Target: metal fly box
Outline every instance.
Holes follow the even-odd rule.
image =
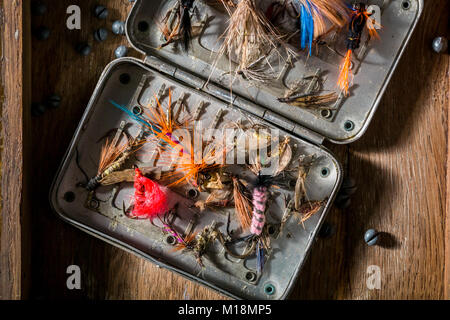
[[[380,41],[370,41],[363,36],[352,67],[356,79],[350,96],[338,95],[331,105],[325,108],[308,109],[279,102],[281,97],[301,81],[306,92],[316,87],[319,78],[323,78],[321,90],[335,91],[342,51],[346,52],[340,32],[328,34],[326,45],[318,47],[310,57],[301,52],[294,57],[286,57],[270,64],[278,76],[269,82],[256,83],[245,77],[230,78],[228,57],[216,57],[219,36],[225,31],[228,18],[226,12],[201,0],[196,0],[191,23],[196,30],[188,53],[175,43],[159,48],[164,37],[160,31],[162,18],[173,21],[179,1],[137,0],[127,20],[126,29],[129,42],[147,56],[143,61],[132,58],[121,58],[110,63],[103,72],[54,181],[50,195],[53,208],[64,220],[93,235],[233,298],[256,299],[283,299],[287,297],[294,284],[316,235],[340,186],[343,174],[340,164],[322,144],[325,139],[335,143],[349,143],[360,137],[366,129],[422,11],[423,0],[368,1],[380,8],[383,27]],[[171,233],[163,222],[131,219],[125,212],[132,202],[133,180],[123,179],[118,183],[100,185],[95,191],[95,198],[86,187],[86,179],[95,175],[102,147],[101,137],[112,131],[113,142],[117,143],[127,135],[130,142],[144,136],[144,127],[136,116],[141,114],[145,105],[156,109],[159,102],[163,113],[171,109],[171,117],[195,119],[203,128],[223,130],[237,126],[241,135],[245,126],[271,129],[270,140],[278,131],[282,142],[288,143],[290,152],[282,184],[270,192],[271,199],[266,209],[265,233],[271,244],[265,252],[265,263],[262,272],[258,272],[256,254],[238,257],[249,248],[245,240],[246,233],[241,229],[233,206],[216,208],[195,206],[199,202],[206,204],[208,193],[198,185],[187,184],[177,185],[170,193],[171,201],[177,204],[171,225],[178,233]],[[125,170],[136,166],[149,169],[146,173],[158,180],[166,164],[160,162],[165,151],[157,144],[149,148],[145,144],[119,165]],[[304,181],[305,198],[321,204],[319,210],[302,224],[292,215],[301,159],[311,158]],[[206,230],[221,233],[221,242],[214,238],[200,257],[187,250],[174,252],[178,235],[202,234]],[[255,181],[255,176],[247,166],[231,164],[202,176],[209,183],[220,183],[223,175],[230,179],[238,177],[249,186]],[[272,1],[261,1],[262,8],[267,8]],[[209,135],[206,144],[217,138]],[[269,53],[266,60],[276,61]]]

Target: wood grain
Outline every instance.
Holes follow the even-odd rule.
[[[187,297],[192,299],[211,298],[221,298],[218,294],[186,280],[168,271],[159,269],[152,264],[94,238],[64,223],[51,211],[48,201],[48,194],[51,182],[100,75],[104,68],[114,57],[114,49],[121,44],[127,44],[126,37],[110,34],[105,42],[99,43],[94,40],[92,34],[96,28],[105,27],[110,30],[113,21],[119,19],[124,20],[131,7],[128,1],[59,1],[53,4],[48,13],[42,17],[34,17],[32,23],[34,27],[45,23],[53,31],[50,39],[44,42],[33,40],[33,101],[41,101],[54,91],[63,97],[60,109],[48,111],[43,117],[32,119],[34,177],[43,187],[33,189],[33,203],[37,204],[33,210],[33,283],[32,296],[39,298],[56,298],[137,299],[171,299]],[[70,4],[80,5],[82,13],[82,29],[71,31],[65,28],[66,7]],[[82,273],[82,290],[69,291],[66,287],[66,268],[73,264],[79,265]],[[110,11],[107,21],[97,19],[91,14],[95,3],[105,4]],[[93,48],[92,55],[83,58],[75,52],[74,47],[80,41],[87,41]],[[137,52],[130,52],[131,55],[142,57]]]
[[[421,21],[398,67],[373,121],[367,133],[357,142],[348,146],[344,154],[346,161],[346,172],[357,180],[359,189],[350,208],[343,212],[333,211],[328,219],[337,225],[337,234],[332,240],[319,240],[303,273],[295,296],[302,298],[363,299],[449,299],[444,294],[444,288],[449,286],[448,279],[444,279],[444,266],[449,264],[449,256],[445,254],[445,239],[449,237],[445,232],[446,211],[445,207],[448,112],[449,104],[449,56],[435,54],[429,46],[436,35],[448,35],[449,1],[427,1]],[[367,268],[371,265],[380,266],[382,283],[381,290],[370,290],[366,288]],[[385,232],[383,246],[369,247],[363,243],[364,231],[370,228]],[[343,150],[332,148],[341,155]]]
[[[350,208],[344,211],[333,210],[327,219],[336,225],[336,233],[332,238],[317,240],[291,298],[314,299],[439,299],[448,298],[448,282],[449,254],[445,255],[446,238],[448,246],[448,215],[446,211],[446,175],[450,64],[448,55],[437,55],[430,50],[430,42],[435,35],[446,34],[450,1],[426,1],[424,14],[402,59],[370,128],[361,140],[349,146],[329,146],[343,163],[347,173],[357,180],[359,189]],[[32,18],[33,27],[46,23],[53,31],[50,39],[44,42],[32,40],[33,66],[32,73],[34,101],[40,101],[53,92],[63,95],[62,106],[56,110],[50,110],[43,116],[32,120],[32,227],[32,298],[160,299],[221,299],[220,295],[167,271],[159,269],[150,263],[96,239],[62,222],[50,209],[48,194],[51,182],[103,68],[113,57],[114,48],[127,42],[124,37],[110,34],[106,43],[95,43],[91,35],[97,27],[106,26],[109,30],[113,20],[124,19],[131,8],[128,1],[54,1],[46,16]],[[71,4],[79,4],[82,10],[82,29],[70,31],[65,28],[66,7]],[[66,288],[66,267],[72,264],[80,265],[82,273],[82,289],[71,291]],[[380,290],[369,290],[366,285],[368,265],[380,266],[382,281]],[[368,248],[363,241],[364,230],[374,228],[384,232],[382,246]],[[92,17],[92,6],[98,2],[107,5],[111,12],[106,22]],[[88,57],[80,57],[72,48],[81,40],[88,41],[93,45],[93,53]]]
[[[29,287],[30,253],[30,235],[29,230],[30,212],[27,202],[29,200],[25,185],[26,185],[27,166],[24,162],[24,157],[28,155],[24,148],[30,143],[27,134],[26,125],[30,116],[29,111],[22,108],[29,104],[31,74],[29,57],[28,8],[27,1],[5,1],[1,3],[0,14],[2,29],[1,37],[2,41],[2,73],[1,77],[2,97],[2,117],[1,122],[2,150],[1,193],[2,191],[0,254],[0,299],[18,299],[28,294]]]

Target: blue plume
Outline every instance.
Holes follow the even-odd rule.
[[[314,19],[312,14],[313,6],[309,0],[306,0],[307,7],[301,3],[300,16],[300,29],[301,45],[301,49],[306,49],[304,48],[309,47],[309,54],[311,55],[313,39],[314,39]]]
[[[356,11],[352,3],[347,3],[349,2],[345,3],[348,9],[350,9],[352,11]]]
[[[152,128],[154,130],[158,132],[161,132],[161,130],[153,125],[153,124],[147,121],[142,117],[135,114],[127,108],[123,106],[116,103],[115,101],[111,100],[110,99],[110,103],[114,106],[127,114],[128,114],[129,117],[138,122]]]
[[[154,135],[156,134],[154,132],[162,133],[161,129],[157,127],[148,121],[146,120],[141,116],[135,114],[127,108],[124,106],[120,105],[114,101],[110,99],[110,103],[114,106],[120,110],[124,112],[131,118],[139,123],[140,123],[148,127],[152,128],[152,131],[149,132]],[[162,146],[162,142],[159,142],[158,145]],[[168,145],[171,149],[175,149],[172,146]],[[176,140],[172,140],[172,141],[176,142],[180,143]]]
[[[129,117],[138,122],[145,125],[150,125],[149,123],[140,117],[136,115],[131,111],[127,108],[119,104],[112,100],[110,100],[110,103],[114,106],[127,114],[128,114]]]

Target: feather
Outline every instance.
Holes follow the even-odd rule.
[[[247,191],[245,187],[239,179],[239,177],[232,177],[233,185],[233,194],[235,206],[235,211],[242,230],[246,230],[249,229],[252,223],[252,207],[250,199]]]
[[[146,125],[149,123],[143,119],[143,118],[139,116],[134,114],[132,111],[125,107],[119,104],[112,100],[110,100],[110,103],[115,107],[124,112],[131,118],[137,122],[142,124]]]
[[[329,28],[338,27],[342,27],[347,23],[349,10],[343,0],[293,0],[294,6],[298,12],[300,21],[300,41],[302,50],[307,49],[310,56],[314,39],[323,34],[326,33]]]
[[[127,169],[125,170],[113,172],[100,180],[100,185],[106,186],[120,183],[125,182],[134,182],[135,176],[135,169]],[[148,167],[150,168],[140,168],[143,175],[155,180],[159,180],[161,176],[161,172],[160,168]]]
[[[109,166],[117,160],[128,146],[127,144],[122,144],[118,146],[116,145],[114,140],[111,141],[107,140],[103,146],[101,151],[99,164],[98,169],[98,174],[100,174],[106,170]]]
[[[164,108],[156,95],[155,96],[156,109],[149,105],[144,108],[146,111],[141,114],[135,114],[130,110],[124,106],[118,104],[112,100],[109,102],[114,106],[128,115],[132,119],[145,127],[148,134],[152,136],[151,142],[161,147],[164,145],[174,150],[179,151],[180,143],[173,134],[176,130],[189,126],[189,121],[187,121],[182,125],[177,124],[173,117],[168,115],[172,115],[172,101],[171,103],[172,95],[171,90],[169,90],[169,100],[167,106]]]
[[[226,11],[226,7],[235,7],[233,0],[204,0],[204,1],[208,6],[213,8],[221,12],[225,12]]]
[[[134,195],[133,211],[128,215],[132,218],[149,219],[153,220],[156,217],[167,214],[169,210],[167,194],[158,184],[150,179],[145,177],[140,170],[141,169],[135,168]]]
[[[348,28],[348,33],[346,41],[347,51],[344,61],[340,68],[340,74],[338,80],[338,86],[347,97],[348,91],[351,81],[352,74],[351,73],[352,55],[353,51],[359,48],[361,40],[361,36],[365,26],[367,25],[367,19],[371,16],[366,10],[366,5],[361,3],[361,4],[356,5],[350,22]],[[369,32],[372,36],[377,35],[374,28],[370,28]]]
[[[314,20],[312,11],[314,8],[310,1],[306,0],[306,5],[302,4],[301,6],[300,21],[300,26],[301,48],[303,51],[307,47],[309,51],[309,55],[311,55],[313,39],[314,39]]]
[[[183,250],[193,250],[193,246],[197,233],[192,233],[184,238],[178,237],[182,239],[181,243],[177,238],[178,243],[177,243],[172,251],[173,252],[175,252]]]
[[[290,138],[286,136],[283,142],[279,144],[278,152],[274,156],[276,157],[278,157],[278,162],[277,167],[273,175],[275,177],[282,173],[287,167],[291,162],[293,153],[291,147],[289,143],[290,142]],[[273,156],[273,155],[270,156],[273,157]]]
[[[198,188],[199,174],[203,172],[207,172],[224,166],[218,160],[219,156],[225,149],[221,146],[219,144],[209,145],[211,147],[201,152],[200,150],[195,154],[188,151],[195,150],[192,140],[190,143],[190,147],[184,145],[182,141],[179,146],[173,150],[167,150],[170,152],[165,152],[160,161],[160,165],[165,166],[175,166],[173,171],[163,175],[163,179],[167,182],[169,187],[173,187],[181,184],[187,182]]]
[[[340,69],[340,74],[338,80],[338,85],[339,87],[343,92],[345,96],[348,96],[348,92],[352,75],[351,70],[352,58],[352,54],[353,50],[349,49],[346,54],[344,61]]]
[[[333,91],[332,93],[320,95],[312,94],[306,94],[296,95],[291,97],[285,98],[279,98],[278,101],[289,104],[289,105],[296,106],[304,108],[316,108],[326,106],[331,104],[335,102],[338,98],[337,94]]]
[[[305,203],[300,206],[298,210],[297,209],[295,213],[298,215],[299,219],[299,223],[303,223],[309,219],[314,215],[319,212],[321,208],[325,205],[327,201],[323,200],[324,201],[310,201]]]
[[[252,65],[262,57],[265,57],[272,49],[277,51],[278,45],[283,43],[277,29],[273,27],[264,14],[257,9],[255,4],[255,0],[240,0],[233,12],[224,0],[222,0],[230,16],[228,27],[221,37],[224,40],[219,50],[218,58],[226,53],[230,60],[234,60],[238,65],[237,72],[246,73],[247,69],[252,71],[247,74],[250,79],[257,80],[263,80],[267,77],[261,74],[261,70],[256,69]]]
[[[231,205],[232,201],[230,200],[231,196],[231,191],[229,190],[215,190],[205,199],[207,200],[200,200],[195,203],[195,206],[202,212],[208,207],[226,207]]]

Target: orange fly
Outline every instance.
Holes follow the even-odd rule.
[[[170,187],[174,187],[183,183],[187,182],[196,187],[198,186],[199,174],[207,172],[222,166],[224,166],[218,162],[221,149],[216,145],[209,145],[206,150],[202,148],[195,153],[193,142],[190,142],[191,144],[189,148],[184,147],[182,143],[168,153],[164,154],[162,164],[169,165],[175,163],[175,168],[171,173],[167,173],[164,178],[172,180],[168,185]]]
[[[378,35],[375,29],[373,21],[368,24],[367,22],[372,14],[368,12],[365,4],[362,3],[354,5],[354,13],[349,24],[347,40],[347,52],[345,56],[344,62],[340,68],[340,75],[338,79],[338,85],[345,95],[348,96],[348,91],[350,84],[352,75],[351,72],[351,68],[353,51],[359,48],[361,40],[361,36],[365,26],[367,26],[369,33],[370,37],[374,37],[378,38]]]

